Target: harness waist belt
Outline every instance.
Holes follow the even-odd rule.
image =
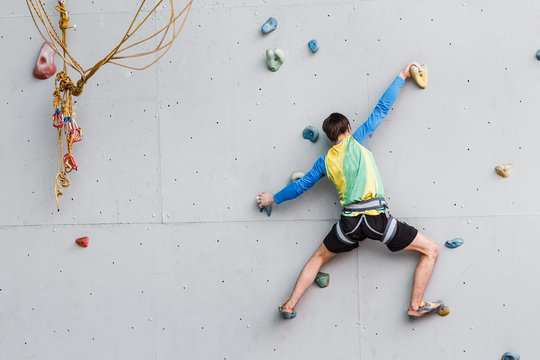
[[[386,209],[388,208],[385,198],[379,197],[351,204],[345,205],[344,210],[347,211],[365,211],[383,208]],[[386,244],[393,240],[397,230],[398,220],[387,212],[386,211],[387,220],[388,220],[383,233],[382,233],[380,241],[385,244]],[[349,237],[348,235],[352,233],[358,229],[362,221],[365,220],[367,225],[366,215],[362,214],[357,225],[352,231],[345,233],[341,227],[340,220],[336,225],[336,231],[338,239],[345,244],[351,245],[357,242]]]
[[[362,211],[362,212],[370,210],[374,210],[382,208],[388,208],[386,201],[383,197],[378,197],[367,200],[344,205],[344,210],[347,211]]]

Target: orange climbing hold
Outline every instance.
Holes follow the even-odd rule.
[[[79,246],[87,248],[89,243],[89,238],[86,236],[84,237],[83,237],[76,239],[76,242]]]

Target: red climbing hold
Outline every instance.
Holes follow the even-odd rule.
[[[38,60],[34,68],[33,73],[34,77],[43,80],[48,79],[56,73],[56,68],[54,58],[55,52],[49,42],[45,42],[42,46]]]
[[[76,238],[76,242],[79,246],[84,247],[88,247],[89,242],[89,238],[87,237],[82,237],[77,239]]]

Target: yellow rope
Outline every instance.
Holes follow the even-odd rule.
[[[174,0],[169,0],[171,14],[168,23],[160,29],[151,35],[130,45],[121,48],[141,27],[148,19],[153,14],[157,14],[157,8],[164,0],[159,1],[133,30],[132,29],[140,14],[147,0],[142,1],[129,27],[121,41],[103,58],[97,62],[94,66],[85,70],[80,66],[70,53],[54,27],[42,3],[37,0],[26,0],[30,12],[38,30],[44,39],[53,43],[55,52],[62,57],[65,63],[76,70],[81,74],[81,78],[77,83],[78,90],[72,94],[78,97],[82,92],[82,88],[87,81],[96,73],[98,69],[108,63],[119,66],[135,70],[143,70],[154,64],[167,53],[178,36],[184,25],[190,12],[194,0],[189,0],[187,4],[180,13],[175,13],[174,6]],[[118,56],[116,55],[128,49],[141,44],[159,35],[162,32],[163,36],[154,49],[152,50],[124,56]],[[151,55],[164,50],[157,59],[142,67],[135,67],[120,63],[112,60],[126,59]],[[61,16],[59,24],[61,29],[69,29],[68,25],[69,17],[65,6],[65,2],[61,2],[55,9],[59,12]],[[49,38],[49,40],[44,36],[34,17],[34,13],[41,22]],[[173,27],[171,38],[169,41],[163,44],[171,26]],[[185,15],[178,30],[176,30],[177,22],[183,14]],[[58,47],[62,49],[65,55],[60,53]]]
[[[59,202],[59,196],[63,195],[63,189],[71,185],[68,173],[78,168],[72,153],[73,143],[82,140],[82,130],[77,124],[75,118],[75,107],[72,100],[72,96],[80,96],[87,81],[103,66],[108,63],[135,70],[144,70],[159,61],[170,49],[183,28],[192,7],[193,0],[189,0],[187,4],[180,13],[175,13],[174,0],[169,0],[170,9],[171,13],[167,24],[151,35],[130,45],[126,45],[127,41],[139,30],[152,14],[157,14],[157,10],[164,0],[159,0],[144,18],[135,26],[138,18],[147,0],[143,0],[122,39],[109,53],[90,68],[84,70],[67,50],[66,30],[74,27],[68,26],[70,18],[66,6],[66,0],[60,0],[55,8],[60,13],[59,26],[62,36],[59,35],[46,11],[43,3],[39,0],[26,0],[27,5],[33,21],[38,31],[44,40],[50,43],[52,48],[63,60],[63,70],[56,75],[53,96],[53,105],[55,109],[53,116],[53,124],[57,129],[57,151],[58,159],[57,172],[54,183],[54,191],[58,211],[60,211]],[[156,53],[160,54],[147,65],[140,67],[133,67],[113,60],[120,60],[147,56]],[[131,49],[161,35],[156,46],[153,50],[127,55],[120,56],[119,54],[126,50]],[[80,73],[80,78],[75,84],[67,74],[67,65]],[[65,133],[67,153],[63,156],[63,137]],[[177,31],[177,21],[184,15],[184,16]],[[40,27],[36,18],[41,22],[44,32]],[[170,39],[166,42],[167,34],[171,34]],[[48,40],[44,34],[48,35]]]

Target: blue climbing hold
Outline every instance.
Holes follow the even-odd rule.
[[[316,142],[319,136],[319,132],[316,127],[312,126],[307,126],[303,131],[303,136],[304,138],[309,140],[312,142]]]
[[[263,34],[267,34],[275,30],[276,30],[278,24],[276,19],[273,17],[271,17],[262,25],[261,30]]]
[[[315,40],[310,40],[308,44],[309,47],[312,52],[313,53],[317,52],[319,48],[318,46],[318,42]]]
[[[464,243],[464,240],[461,238],[454,238],[456,239],[446,241],[445,244],[446,247],[451,248],[456,248],[460,246]]]
[[[540,62],[540,51],[539,49],[536,53],[536,57],[538,61],[539,60]]]
[[[516,353],[511,352],[507,352],[503,354],[502,359],[503,360],[518,360],[520,359],[520,355]]]

